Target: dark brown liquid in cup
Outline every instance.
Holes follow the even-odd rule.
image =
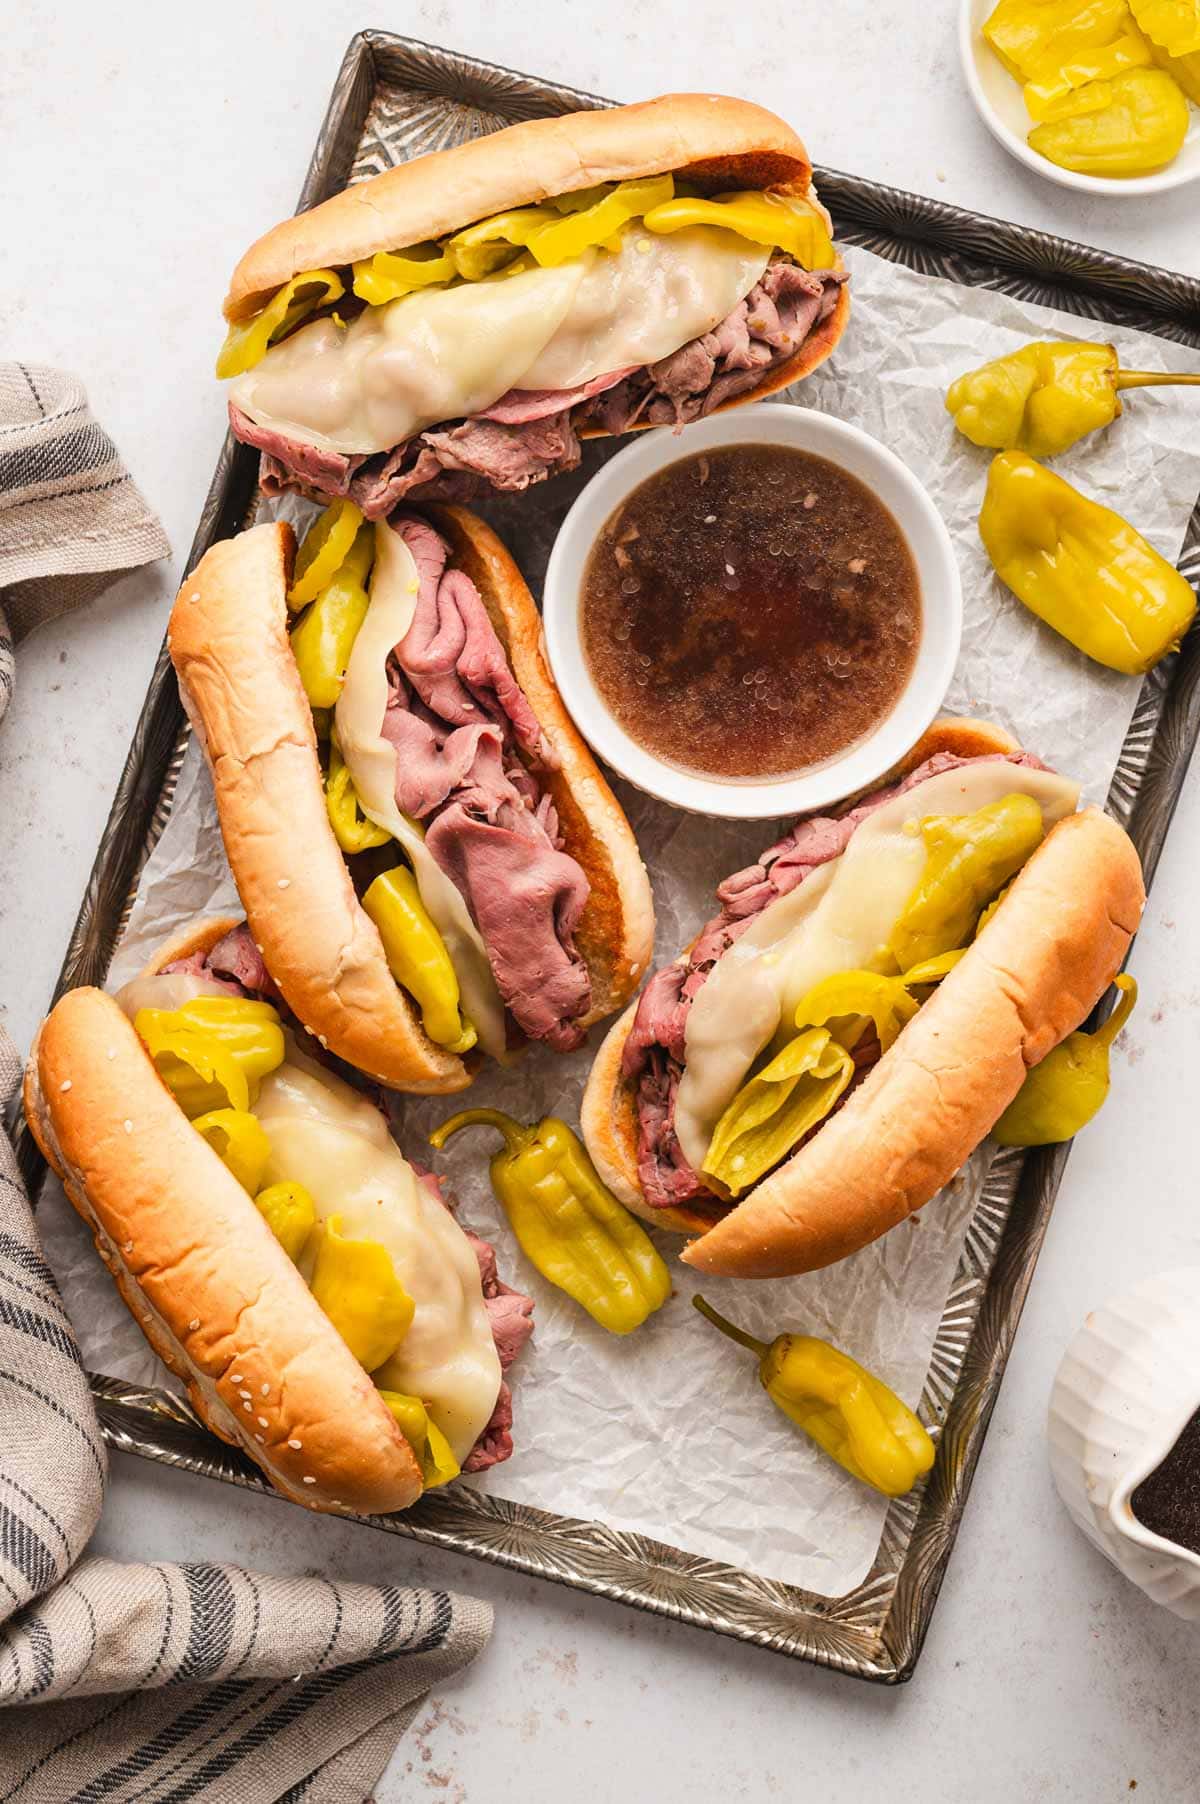
[[[1130,1503],[1132,1514],[1150,1531],[1195,1553],[1200,1553],[1200,1410],[1196,1411],[1162,1463],[1133,1491]]]
[[[682,458],[640,485],[607,522],[588,557],[580,604],[580,634],[592,678],[607,707],[628,735],[651,754],[686,771],[730,781],[790,775],[828,761],[867,735],[893,708],[912,674],[921,628],[920,582],[909,546],[891,513],[862,482],[828,460],[792,448],[736,446]]]

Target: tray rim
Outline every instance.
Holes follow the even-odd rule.
[[[911,1538],[878,1632],[837,1624],[845,1652],[817,1644],[779,1646],[777,1636],[671,1599],[645,1580],[640,1585],[550,1570],[520,1551],[482,1543],[417,1516],[366,1520],[371,1525],[763,1646],[876,1683],[897,1684],[911,1679],[929,1627],[1069,1150],[1061,1146],[1027,1158],[983,1291],[975,1325],[939,1442],[937,1472],[954,1465],[947,1495],[934,1506],[932,1485],[920,1496],[911,1530],[934,1529],[918,1563]],[[1059,306],[1089,295],[1110,315],[1118,309],[1111,287],[1119,282],[1125,307],[1139,303],[1147,315],[1141,328],[1200,344],[1200,280],[842,172],[817,169],[821,192],[841,223],[857,223],[869,248],[897,257],[894,247],[871,241],[870,232],[978,260],[1036,282]],[[53,995],[102,975],[111,958],[123,918],[123,903],[157,834],[165,777],[182,718],[165,641],[157,661]],[[404,53],[428,59],[442,77],[536,86],[555,103],[527,109],[548,114],[612,104],[592,94],[398,34],[370,29],[355,34],[345,52],[309,164],[298,211],[345,184],[380,81],[378,62]],[[1128,813],[1150,884],[1200,728],[1200,637],[1194,632],[1157,678],[1161,693],[1151,752]],[[185,1423],[191,1412],[172,1395],[92,1375],[105,1440],[116,1447],[276,1496],[253,1467],[205,1435],[208,1457],[149,1446],[145,1437],[166,1420]],[[185,577],[211,543],[237,530],[254,494],[256,459],[226,436],[184,569]],[[774,1586],[798,1601],[831,1605],[830,1610],[797,1608],[796,1616],[829,1633],[839,1604],[789,1586]],[[45,1167],[22,1121],[17,1152],[32,1195]],[[129,819],[138,823],[123,856],[110,857],[116,829]],[[1197,505],[1183,561],[1200,560]],[[642,1572],[678,1576],[678,1567],[642,1558]],[[985,1316],[992,1317],[985,1357],[973,1359]],[[692,1559],[686,1552],[639,1537],[646,1556],[654,1549]],[[131,1430],[131,1417],[143,1430],[140,1443]],[[213,1454],[223,1456],[224,1469],[213,1470]],[[572,1519],[548,1518],[567,1531]]]

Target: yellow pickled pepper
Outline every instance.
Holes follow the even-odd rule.
[[[993,460],[979,522],[980,535],[997,574],[1024,605],[1083,652],[1100,663],[1126,674],[1142,674],[1179,645],[1196,612],[1196,595],[1188,581],[1118,513],[1090,499],[1053,472],[1019,451],[1006,451]]]
[[[946,393],[945,405],[957,429],[975,445],[998,450],[1018,449],[1040,459],[1056,456],[1092,432],[1110,425],[1122,413],[1120,391],[1156,386],[1200,386],[1200,374],[1121,370],[1115,345],[1068,341],[1037,341],[957,377]]]
[[[935,1445],[917,1417],[884,1383],[832,1344],[794,1333],[782,1333],[768,1344],[746,1333],[714,1309],[702,1296],[694,1295],[693,1306],[723,1334],[757,1355],[760,1381],[775,1405],[857,1480],[889,1497],[903,1495],[933,1466]]]
[[[623,1335],[632,1332],[665,1303],[672,1291],[667,1267],[640,1223],[621,1205],[604,1184],[580,1140],[565,1122],[550,1116],[527,1127],[495,1108],[477,1108],[459,1112],[428,1136],[438,1150],[452,1134],[475,1124],[498,1129],[504,1142],[489,1164],[492,1186],[526,1257],[546,1280],[573,1298],[607,1331]]]
[[[1057,1143],[1070,1139],[1092,1120],[1107,1098],[1110,1085],[1109,1058],[1112,1045],[1131,1014],[1137,998],[1137,985],[1133,978],[1123,973],[1114,980],[1120,999],[1102,1027],[1092,1034],[1077,1030],[1065,1038],[1040,1063],[1030,1069],[1019,1092],[995,1125],[992,1136],[1003,1146],[1026,1147]]]
[[[413,873],[407,866],[401,865],[376,877],[362,895],[362,906],[379,931],[388,965],[397,982],[414,997],[421,1011],[423,1028],[432,1041],[459,1055],[476,1045],[476,1029],[461,1016],[459,980],[444,939],[425,908]]]

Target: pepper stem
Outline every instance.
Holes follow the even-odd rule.
[[[444,1122],[428,1135],[430,1144],[440,1151],[447,1139],[461,1129],[474,1125],[494,1126],[502,1135],[508,1152],[514,1154],[521,1150],[529,1139],[530,1131],[509,1114],[493,1108],[479,1107],[459,1112]]]
[[[693,1306],[713,1325],[723,1334],[755,1353],[760,1359],[764,1358],[770,1350],[768,1344],[754,1337],[737,1327],[715,1309],[701,1296],[697,1294],[692,1297]]]
[[[1118,370],[1115,379],[1115,385],[1118,390],[1142,388],[1153,386],[1183,386],[1200,385],[1200,374],[1156,372],[1146,372]]]
[[[1104,1047],[1110,1047],[1128,1019],[1137,1001],[1137,982],[1125,972],[1116,977],[1115,985],[1120,993],[1119,999],[1106,1021],[1094,1037],[1096,1043]]]

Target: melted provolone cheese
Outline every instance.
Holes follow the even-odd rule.
[[[428,852],[421,830],[396,805],[396,749],[381,733],[388,697],[387,660],[407,632],[413,616],[419,586],[416,564],[404,539],[381,520],[375,527],[376,555],[371,577],[369,608],[353,646],[335,716],[339,746],[365,816],[395,838],[410,861],[423,904],[443,937],[459,980],[463,1009],[477,1032],[480,1045],[495,1058],[504,1058],[506,1047],[504,1008],[483,943],[460,891]]]
[[[132,979],[116,993],[115,999],[131,1021],[143,1007],[173,1011],[198,998],[213,996],[230,996],[228,984],[200,973],[176,972],[153,974]]]
[[[345,330],[327,318],[293,333],[234,385],[232,399],[253,421],[323,447],[345,453],[368,453],[391,449],[428,425],[479,412],[517,383],[562,322],[587,268],[583,258],[555,268],[416,293],[378,307],[367,307]]]
[[[887,969],[886,948],[906,903],[922,877],[926,858],[925,844],[913,825],[925,816],[970,814],[1015,792],[1032,797],[1041,808],[1046,829],[1077,808],[1079,786],[1058,774],[991,759],[935,776],[881,806],[857,827],[843,855],[818,868],[789,894],[772,903],[720,959],[690,1008],[685,1031],[686,1064],[678,1091],[675,1126],[682,1149],[695,1170],[702,1167],[716,1123],[742,1084],[758,1055],[782,1026],[790,1030],[795,1008],[809,989],[822,979],[850,969]]]
[[[262,1082],[254,1111],[272,1145],[263,1185],[290,1180],[303,1184],[313,1198],[319,1222],[338,1216],[344,1236],[378,1242],[390,1254],[397,1276],[416,1304],[413,1321],[398,1351],[372,1376],[378,1385],[422,1398],[461,1464],[491,1417],[502,1374],[482,1294],[478,1263],[469,1241],[449,1211],[431,1196],[397,1148],[379,1111],[339,1080],[297,1052],[289,1034],[286,1062]],[[312,1279],[312,1257],[300,1264],[306,1282]]]
[[[391,449],[427,426],[480,413],[510,389],[569,389],[604,374],[657,361],[714,327],[749,292],[766,268],[770,252],[715,227],[696,226],[668,236],[649,233],[636,222],[624,229],[617,253],[591,249],[562,266],[414,294],[364,311],[344,329],[328,318],[295,331],[234,384],[232,401],[257,424],[335,452],[365,454]]]
[[[712,227],[691,227],[669,236],[649,233],[637,222],[624,229],[620,254],[596,257],[587,269],[561,326],[523,375],[519,386],[528,389],[571,389],[612,371],[655,363],[716,326],[756,284],[768,264],[769,250]]]

